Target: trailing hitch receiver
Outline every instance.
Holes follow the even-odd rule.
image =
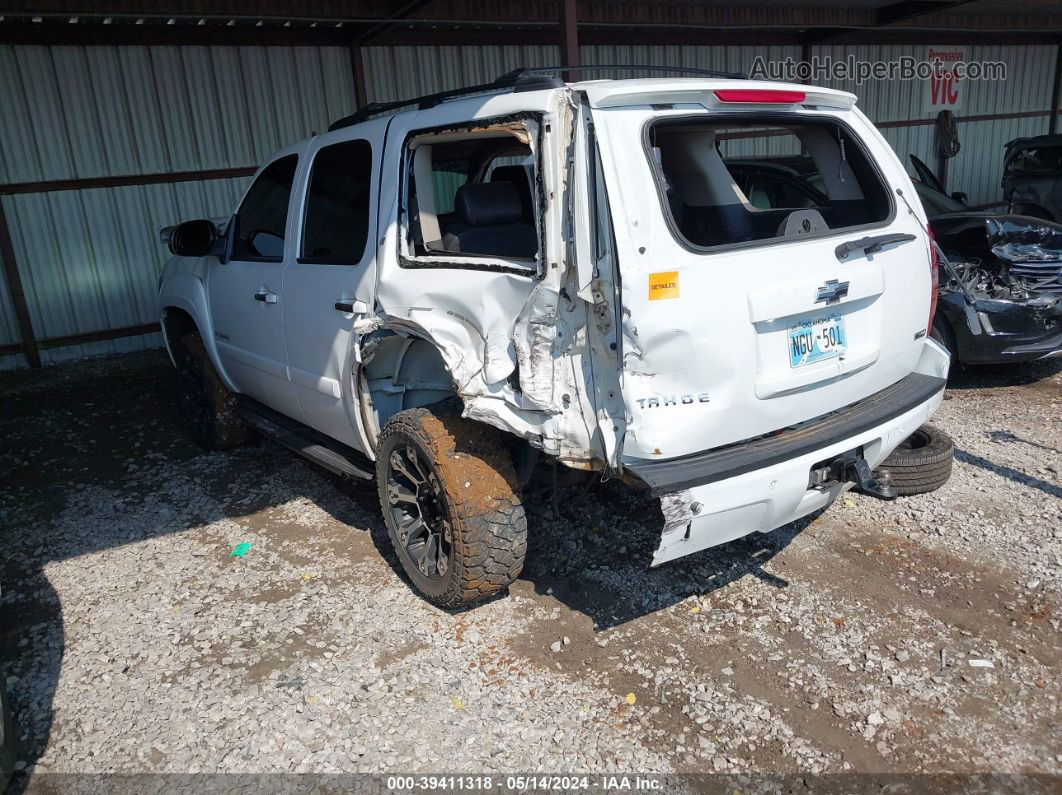
[[[893,500],[898,496],[895,489],[875,478],[861,450],[854,450],[840,455],[830,461],[812,468],[809,485],[814,488],[822,488],[832,484],[850,482],[855,484],[860,491],[882,500]]]

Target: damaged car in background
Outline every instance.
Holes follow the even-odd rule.
[[[1008,203],[1008,212],[1053,221],[1062,221],[1062,134],[1050,134],[1039,136],[1015,139],[1007,143],[1005,150],[1002,185],[1004,200]]]
[[[950,356],[930,335],[937,296],[937,270],[923,212],[902,163],[845,91],[700,74],[693,78],[561,81],[551,69],[512,72],[489,84],[367,108],[278,153],[260,169],[224,230],[209,220],[187,221],[163,233],[173,253],[160,278],[159,310],[167,346],[177,370],[183,416],[194,438],[210,449],[234,448],[257,432],[344,476],[375,479],[385,524],[403,570],[427,600],[453,608],[504,590],[520,572],[528,546],[522,494],[537,461],[620,480],[657,498],[663,520],[654,565],[753,533],[770,531],[826,507],[852,487],[887,500],[903,492],[875,478],[874,469],[918,431],[941,402]],[[821,177],[812,199],[742,185],[727,165],[734,158],[804,151]]]
[[[947,195],[929,167],[912,154],[910,158],[918,178],[912,182],[942,255],[939,259],[939,305],[930,334],[950,351],[955,364],[989,364],[1026,361],[1060,355],[1062,336],[1062,226],[1034,217],[996,214],[967,208],[964,194]],[[765,209],[780,203],[790,206],[811,206],[828,200],[822,190],[823,179],[812,157],[805,155],[776,155],[757,159],[738,157],[727,161],[728,170],[748,194],[753,205]]]
[[[993,213],[968,209],[962,202],[946,194],[929,167],[912,154],[911,159],[919,179],[915,186],[928,216],[930,226],[943,253],[938,312],[933,327],[933,336],[944,344],[960,364],[990,364],[1033,360],[1062,355],[1062,225],[1031,216]]]

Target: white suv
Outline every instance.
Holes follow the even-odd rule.
[[[521,570],[526,548],[526,522],[519,492],[537,458],[621,478],[660,497],[664,526],[654,565],[757,531],[767,532],[827,505],[853,485],[885,498],[893,495],[870,472],[940,404],[949,362],[945,350],[928,337],[936,301],[936,266],[925,217],[904,167],[849,94],[821,88],[709,77],[565,82],[525,69],[487,85],[362,110],[320,134],[282,150],[260,170],[230,220],[191,221],[164,231],[174,254],[161,277],[160,308],[167,345],[180,375],[184,413],[195,439],[213,449],[243,443],[252,428],[347,477],[376,477],[385,521],[403,567],[417,588],[438,605],[458,606],[505,588]],[[786,168],[786,159],[803,153],[815,162],[813,173]]]

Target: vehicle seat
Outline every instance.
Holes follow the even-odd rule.
[[[534,224],[532,193],[528,173],[523,165],[512,165],[510,166],[500,166],[494,169],[491,176],[491,183],[511,183],[516,188],[521,204],[523,221]]]
[[[455,197],[456,221],[448,225],[444,232],[443,245],[448,252],[489,255],[512,258],[533,258],[537,252],[538,243],[534,225],[523,221],[521,203],[516,187],[508,182],[467,183],[458,188]]]

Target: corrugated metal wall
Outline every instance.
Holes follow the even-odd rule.
[[[0,182],[12,183],[233,168],[255,165],[279,147],[310,135],[355,106],[352,68],[347,49],[306,47],[56,47],[0,45]],[[248,181],[244,178],[14,195],[2,198],[35,332],[39,339],[138,325],[157,320],[154,300],[158,272],[167,254],[158,241],[157,228],[190,218],[227,215]],[[160,344],[157,334],[41,351],[45,363]],[[19,342],[6,285],[0,303],[0,344]],[[22,356],[0,357],[0,369],[24,365]]]
[[[1000,61],[1007,64],[1007,80],[1003,82],[969,81],[964,84],[962,107],[956,112],[957,116],[1007,114],[1050,110],[1056,51],[1055,46],[965,46],[966,59],[972,61]],[[972,204],[999,201],[1002,197],[1000,185],[1004,145],[1015,137],[1043,134],[1048,131],[1049,116],[961,123],[957,126],[961,149],[948,165],[948,189],[966,191]],[[885,123],[882,133],[910,170],[908,155],[914,154],[935,169],[934,126],[888,127],[889,122],[933,118],[933,114],[923,112],[924,83],[920,81],[868,81],[857,87],[854,81],[824,81],[824,85],[852,92],[859,96],[858,105],[875,123]],[[921,60],[926,58],[927,47],[879,46],[862,45],[855,47],[813,47],[813,55],[843,59],[851,55],[861,60],[894,61],[906,55]]]
[[[364,49],[368,100],[380,101],[488,81],[520,65],[535,66],[559,63],[556,47],[382,47]],[[965,46],[967,60],[1005,62],[1009,68],[1006,82],[967,82],[960,116],[1006,114],[1049,110],[1056,53],[1055,46],[1022,46]],[[973,205],[1001,200],[1002,147],[1012,138],[1047,133],[1049,118],[1045,116],[964,123],[957,126],[962,150],[949,164],[948,189],[966,191]],[[883,134],[907,165],[908,154],[914,154],[936,169],[933,125],[891,127],[888,123],[933,119],[933,115],[923,111],[924,84],[920,81],[869,81],[857,86],[854,81],[819,81],[824,85],[849,91],[858,95],[860,108],[876,123],[885,123]],[[799,46],[672,47],[615,45],[582,47],[579,53],[584,64],[647,64],[748,72],[757,56],[776,61],[801,58]],[[811,56],[821,58],[893,61],[905,56],[926,59],[927,46],[813,46]],[[653,73],[631,73],[635,76],[661,76]]]
[[[10,45],[0,47],[0,182],[20,182],[241,167],[256,164],[277,148],[321,129],[356,106],[349,52],[341,48],[281,47],[42,47]],[[153,322],[156,277],[166,253],[156,241],[156,228],[192,217],[226,215],[246,183],[246,178],[7,196],[2,199],[38,338],[45,338]],[[556,47],[364,47],[366,99],[380,101],[485,82],[516,67],[555,64],[560,58]],[[1050,46],[965,47],[969,59],[1006,61],[1010,78],[1004,83],[968,83],[960,116],[1047,111],[1056,49]],[[959,124],[962,151],[949,165],[949,189],[967,191],[973,204],[998,200],[1003,146],[1014,137],[1047,132],[1048,118],[1043,116]],[[876,122],[901,157],[914,153],[934,167],[933,126],[893,126],[889,123],[932,118],[923,111],[921,82],[834,84],[858,94],[861,108]],[[689,47],[594,46],[581,49],[584,64],[636,63],[748,71],[757,55],[771,60],[800,59],[799,47]],[[160,341],[152,335],[42,351],[46,362],[144,347]],[[906,55],[924,58],[926,47],[814,47],[811,54],[887,61]],[[6,285],[0,282],[0,345],[18,342],[18,333]],[[21,356],[0,357],[0,369],[25,365]]]
[[[0,254],[0,346],[16,344],[21,342],[15,311],[11,299],[2,254]],[[0,370],[26,366],[27,362],[22,354],[11,356],[0,356]]]

